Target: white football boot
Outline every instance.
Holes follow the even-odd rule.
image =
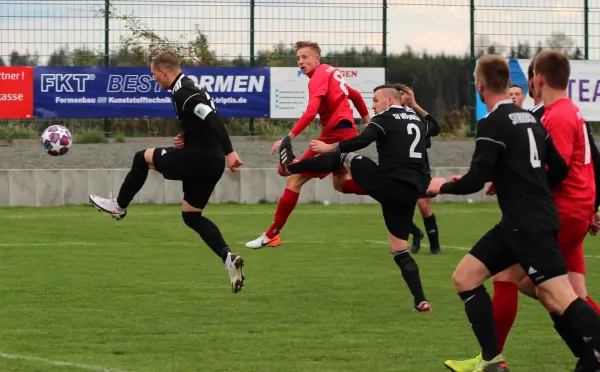
[[[225,266],[229,274],[230,279],[233,293],[237,293],[241,291],[244,284],[245,278],[243,274],[243,270],[244,262],[241,256],[229,252],[225,262]]]
[[[257,238],[253,240],[246,243],[245,244],[246,247],[252,249],[259,249],[265,247],[279,247],[281,244],[281,240],[279,236],[280,235],[275,236],[274,238],[270,239],[266,236],[266,233],[263,233]]]
[[[105,198],[95,195],[89,195],[89,199],[90,203],[100,211],[103,211],[112,215],[112,217],[118,220],[123,219],[126,215],[126,209],[120,207],[117,202],[116,198],[112,198],[112,193],[109,193],[109,197]]]

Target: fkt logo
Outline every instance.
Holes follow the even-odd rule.
[[[86,91],[86,81],[91,80],[95,80],[95,74],[41,74],[41,92],[48,92],[52,89],[54,92],[61,93],[66,92],[70,93],[75,92],[81,93]]]

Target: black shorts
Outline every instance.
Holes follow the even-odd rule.
[[[557,239],[558,232],[554,230],[533,232],[504,228],[497,224],[483,236],[474,246],[469,253],[478,259],[485,265],[492,275],[496,274],[518,263],[536,286],[549,279],[567,274],[566,266]]]
[[[182,181],[183,186],[184,200],[194,207],[202,209],[206,206],[215,187],[225,170],[225,161],[222,157],[203,152],[195,148],[184,148],[180,149],[171,147],[169,148],[156,148],[153,155],[153,160],[154,168],[163,175],[164,179]]]
[[[412,226],[412,222],[419,194],[416,186],[404,181],[385,178],[374,161],[366,157],[358,155],[352,159],[350,167],[351,175],[356,184],[381,204],[383,215],[388,231],[396,237],[403,240],[407,240]]]

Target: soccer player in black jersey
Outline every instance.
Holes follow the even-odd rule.
[[[508,97],[510,76],[508,63],[500,56],[484,55],[478,61],[475,71],[475,86],[489,111],[488,115],[479,121],[476,139],[476,146],[469,171],[463,177],[455,176],[449,181],[439,178],[433,178],[427,192],[434,194],[468,194],[481,190],[486,182],[492,181],[495,186],[502,215],[501,221],[482,237],[461,261],[453,274],[453,281],[464,304],[467,316],[481,347],[483,357],[474,372],[505,372],[509,370],[499,349],[496,337],[491,300],[483,284],[489,277],[519,263],[536,286],[537,297],[554,317],[561,320],[574,331],[579,340],[600,351],[600,317],[585,301],[576,295],[569,281],[564,261],[557,240],[559,221],[558,211],[552,197],[551,188],[559,184],[568,175],[568,168],[545,129],[529,112],[514,105]]]
[[[402,93],[401,99],[403,105],[407,111],[416,113],[427,126],[426,148],[431,148],[431,137],[437,136],[440,132],[440,127],[436,119],[419,105],[416,101],[413,90],[409,87],[403,84],[395,84],[396,88]],[[439,229],[436,221],[436,217],[432,209],[429,196],[418,199],[418,204],[429,242],[431,254],[439,254],[441,251],[439,240]],[[417,225],[413,222],[411,233],[413,236],[413,241],[411,245],[411,253],[419,253],[421,242],[425,235]],[[428,157],[426,149],[424,153],[428,167],[428,174],[431,175]]]
[[[226,162],[231,171],[237,172],[243,163],[233,148],[228,134],[218,115],[214,102],[208,94],[181,71],[180,64],[177,56],[170,52],[162,52],[154,57],[151,64],[151,71],[161,88],[172,92],[174,109],[184,132],[174,138],[174,147],[164,148],[151,148],[137,152],[134,157],[132,166],[121,187],[117,198],[105,198],[94,195],[89,196],[90,202],[98,209],[108,213],[118,220],[125,217],[127,208],[135,196],[143,187],[150,169],[160,172],[165,179],[182,181],[183,190],[182,217],[186,225],[198,233],[202,239],[223,261],[229,274],[233,292],[237,293],[242,289],[244,280],[242,257],[231,252],[218,227],[202,213],[217,183],[224,172]]]
[[[296,162],[291,147],[291,142],[288,138],[284,139],[279,149],[280,157],[280,166],[288,175],[307,172],[327,172],[344,167],[349,171],[356,184],[380,203],[388,233],[388,238],[392,257],[401,270],[404,279],[414,298],[414,311],[423,312],[430,312],[431,308],[425,297],[422,286],[418,266],[408,251],[408,239],[417,200],[424,195],[430,179],[425,154],[426,148],[427,126],[416,113],[407,112],[401,104],[401,92],[393,85],[382,85],[374,89],[373,108],[376,114],[371,120],[360,135],[338,143],[330,144],[315,140],[311,141],[311,149],[321,155]],[[376,141],[379,165],[370,159],[352,152],[366,147]]]

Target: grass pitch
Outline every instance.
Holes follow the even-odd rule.
[[[500,218],[496,204],[433,204],[440,230],[443,254],[432,257],[425,246],[415,258],[420,267],[425,290],[435,312],[426,314],[412,312],[412,299],[388,251],[383,221],[377,205],[342,206],[302,205],[292,214],[282,235],[283,247],[249,251],[242,243],[257,237],[272,221],[275,205],[209,205],[204,214],[217,223],[231,247],[245,258],[246,285],[240,294],[232,295],[224,265],[182,221],[178,206],[132,206],[125,220],[118,222],[89,206],[53,208],[0,208],[1,237],[0,246],[0,371],[255,371],[395,371],[444,371],[443,363],[445,359],[473,357],[479,350],[451,281],[451,273],[468,248]],[[575,360],[555,333],[541,305],[520,295],[519,314],[504,353],[513,371],[572,371]],[[591,296],[600,298],[599,274],[600,268],[599,238],[588,237],[585,246],[588,257],[588,283]],[[415,221],[423,225],[417,210]]]

